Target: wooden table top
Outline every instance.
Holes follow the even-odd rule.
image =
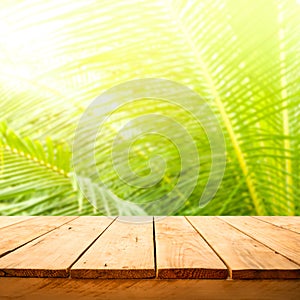
[[[105,217],[70,217],[63,216],[59,217],[0,217],[0,277],[27,277],[93,279],[217,279],[300,279],[300,217],[169,217],[158,220],[149,217],[149,222],[141,223],[128,223]]]

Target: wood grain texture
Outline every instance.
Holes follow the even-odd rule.
[[[141,224],[115,221],[81,258],[77,261],[71,269],[71,276],[74,278],[151,278],[155,277],[154,247],[153,236],[153,218],[149,217],[151,222]]]
[[[263,216],[259,217],[253,217],[258,219],[275,225],[283,228],[288,229],[295,232],[300,233],[300,217],[294,216],[289,217],[287,216]]]
[[[263,300],[298,300],[300,292],[300,280],[209,280],[205,279],[197,280],[190,280],[180,279],[176,280],[136,279],[105,280],[58,278],[8,278],[2,277],[0,280],[0,299],[7,300],[11,299],[26,300],[64,300],[68,299],[77,300],[93,299],[110,300],[123,300],[127,299],[134,300],[155,300],[159,299],[168,300],[183,300],[181,299],[196,300],[202,299],[209,300],[237,300],[241,299],[246,300],[254,299]]]
[[[46,217],[14,218],[15,223],[3,219],[2,224],[0,216],[0,224],[8,225],[0,228],[0,277],[18,276],[37,277],[63,277],[72,276],[71,285],[79,279],[97,278],[99,283],[103,279],[127,280],[132,279],[140,279],[157,281],[155,277],[169,285],[167,279],[224,279],[230,270],[233,281],[240,279],[288,279],[299,278],[300,256],[300,235],[296,231],[299,218],[265,217],[170,217],[155,221],[155,227],[151,216],[148,223],[139,223],[139,218],[129,218],[127,223],[115,221],[106,217]]]
[[[285,229],[279,227],[251,217],[231,217],[221,217],[220,218],[233,226],[243,232],[272,249],[276,253],[283,255],[292,261],[300,265],[300,235],[292,231]]]
[[[27,216],[0,216],[0,228],[6,227],[14,224],[17,223],[27,220],[33,217]]]
[[[220,219],[215,217],[188,217],[188,219],[191,223],[210,245],[218,254],[226,264],[230,272],[230,277],[234,279],[272,279],[281,278],[285,279],[300,278],[300,266],[292,262],[286,258],[276,253],[267,247],[251,238]]]
[[[34,217],[19,223],[13,224],[9,226],[0,229],[0,238],[1,236],[0,245],[0,257],[19,247],[52,230],[78,217],[48,217]]]
[[[65,277],[69,276],[69,268],[76,260],[113,221],[112,219],[100,217],[80,217],[38,238],[15,251],[7,255],[0,259],[0,271],[7,276],[36,277]]]
[[[167,278],[225,278],[228,276],[227,268],[209,246],[193,228],[184,217],[168,217],[166,218],[155,222],[156,255],[157,263],[157,277],[166,279]]]

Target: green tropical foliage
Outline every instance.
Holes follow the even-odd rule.
[[[198,203],[209,174],[209,158],[201,170],[195,190],[177,214],[197,215],[300,215],[300,21],[300,3],[295,0],[240,0],[109,1],[2,1],[0,5],[0,187],[0,215],[27,214],[37,215],[48,214],[139,214],[141,209],[133,203],[160,196],[173,187],[177,177],[179,162],[176,149],[167,141],[148,136],[134,144],[131,164],[138,175],[145,175],[150,170],[147,162],[153,153],[161,155],[172,162],[158,185],[147,193],[124,184],[108,164],[100,166],[100,175],[114,193],[101,190],[87,178],[75,178],[72,166],[72,144],[77,123],[88,104],[103,91],[127,80],[152,77],[169,79],[187,86],[203,97],[217,116],[222,127],[226,142],[226,171],[220,188],[212,201],[204,207],[199,207]],[[200,155],[209,157],[209,144],[192,118],[171,106],[154,102],[141,101],[119,110],[106,125],[105,138],[99,141],[97,146],[103,155],[109,153],[109,144],[116,134],[116,124],[121,124],[146,112],[159,112],[179,120],[191,132]],[[77,180],[84,182],[91,200],[101,204],[96,211],[79,190]],[[131,206],[124,203],[124,199],[135,199]]]

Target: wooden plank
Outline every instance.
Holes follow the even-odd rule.
[[[130,217],[127,222],[115,221],[108,229],[74,265],[71,269],[71,277],[76,278],[148,278],[155,277],[154,249],[153,234],[153,218],[150,216],[151,222],[143,223],[130,223]]]
[[[294,231],[298,233],[300,233],[300,217],[298,216],[261,216],[257,217],[253,217],[258,219],[275,225],[280,227]]]
[[[41,217],[33,217],[20,223],[17,223],[0,229],[0,235],[1,239],[0,244],[0,257],[27,243],[44,234],[76,218],[77,217],[64,217],[45,216]]]
[[[157,265],[157,274],[158,278],[213,278],[226,278],[228,274],[227,268],[205,241],[201,237],[187,221],[184,217],[168,217],[155,222],[156,257]]]
[[[0,228],[6,227],[11,225],[30,219],[28,218],[32,218],[32,216],[0,216]]]
[[[80,217],[40,237],[0,259],[0,271],[6,276],[37,277],[67,277],[69,274],[69,268],[76,260],[114,220],[106,217]]]
[[[22,278],[4,277],[0,279],[0,299],[22,299],[35,300],[46,299],[50,300],[81,299],[90,299],[121,300],[125,299],[138,300],[162,299],[167,300],[180,300],[184,299],[195,300],[203,299],[208,300],[256,299],[267,300],[298,300],[300,292],[300,280],[209,280],[205,279],[197,280],[180,279],[176,280],[134,279],[105,280],[58,278]]]
[[[215,217],[188,217],[188,219],[197,230],[218,254],[226,264],[230,272],[230,277],[234,279],[283,279],[300,278],[300,266],[292,262],[286,258],[276,253],[267,247],[251,238],[228,224],[226,222]]]
[[[292,231],[284,229],[268,223],[259,220],[251,217],[231,217],[228,216],[224,217],[219,217],[223,220],[260,242],[272,249],[274,251],[283,255],[299,265],[300,265],[300,235]]]

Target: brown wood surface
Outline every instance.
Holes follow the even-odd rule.
[[[229,269],[231,278],[236,279],[260,279],[281,278],[285,279],[296,278],[300,278],[300,266],[294,263],[260,243],[228,224],[224,221],[216,217],[188,217],[188,219],[197,230],[225,262]]]
[[[300,280],[209,280],[205,279],[197,280],[180,279],[174,280],[140,279],[125,279],[105,280],[57,278],[0,278],[0,299],[7,300],[11,299],[26,300],[70,300],[84,299],[115,300],[151,300],[178,300],[186,299],[189,300],[198,300],[202,299],[209,300],[215,299],[222,300],[237,300],[241,299],[246,300],[298,300],[300,292]]]
[[[158,278],[226,278],[228,275],[227,268],[214,252],[193,228],[184,217],[169,217],[155,222],[156,255]]]
[[[254,217],[256,218],[264,221],[281,227],[287,229],[300,233],[300,217],[292,216],[291,217],[285,216],[262,216],[260,217]]]
[[[24,221],[0,229],[0,257],[15,249],[56,228],[72,220],[77,217],[52,217],[34,217]]]
[[[149,216],[150,222],[141,224],[137,223],[130,223],[116,220],[91,247],[74,265],[71,269],[71,276],[74,278],[155,278],[155,272],[154,250],[153,233],[153,218]]]
[[[250,217],[231,217],[221,217],[220,218],[251,237],[267,246],[275,252],[273,253],[278,253],[286,257],[292,261],[300,265],[300,236],[298,233],[285,229],[279,227],[263,221]]]
[[[65,277],[69,276],[69,268],[76,260],[113,221],[112,219],[99,217],[80,217],[38,238],[15,251],[1,258],[0,259],[0,271],[7,276],[36,277]]]
[[[6,227],[11,225],[17,223],[27,220],[33,217],[27,216],[0,216],[0,228]]]
[[[225,279],[230,272],[233,281],[240,279],[288,279],[299,278],[300,262],[300,235],[296,231],[298,222],[298,218],[262,217],[169,217],[154,221],[150,216],[148,222],[139,223],[140,218],[127,218],[127,222],[116,221],[112,218],[102,217],[77,217],[46,217],[14,218],[10,221],[6,218],[0,219],[0,277],[18,276],[33,277],[71,277],[71,282],[81,279],[116,279],[128,280],[133,279],[158,279],[168,283],[167,279]]]

